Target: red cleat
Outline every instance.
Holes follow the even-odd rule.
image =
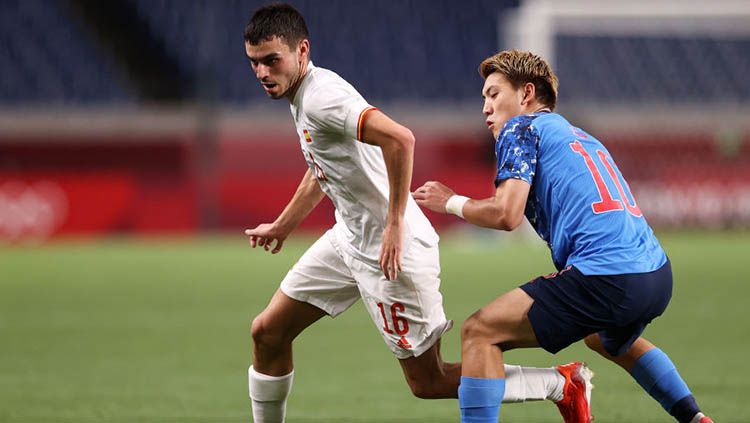
[[[706,416],[702,413],[698,413],[691,421],[691,423],[714,423],[712,419],[710,417]]]
[[[563,399],[556,403],[565,423],[590,423],[593,419],[590,411],[592,383],[593,372],[583,362],[575,362],[569,364],[557,366],[557,369],[565,379],[565,385],[563,391]]]

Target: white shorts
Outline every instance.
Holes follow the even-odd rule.
[[[379,267],[355,258],[342,249],[333,231],[329,230],[311,246],[287,274],[280,287],[285,294],[294,299],[312,304],[334,317],[342,313],[361,298],[373,321],[395,356],[400,359],[419,356],[437,342],[452,326],[452,321],[447,321],[443,308],[439,276],[440,270],[438,246],[428,247],[416,240],[407,245],[402,256],[402,271],[398,273],[398,280],[388,281]]]

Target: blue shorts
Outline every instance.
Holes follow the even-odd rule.
[[[555,353],[593,333],[598,333],[607,352],[616,357],[627,351],[649,323],[664,312],[671,298],[672,288],[671,262],[667,261],[661,268],[647,273],[589,276],[584,275],[574,266],[569,266],[561,271],[533,280],[519,287],[535,300],[527,313],[540,346],[551,353]]]

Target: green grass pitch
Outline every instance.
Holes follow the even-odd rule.
[[[289,243],[284,253],[274,256],[249,249],[243,236],[184,240],[113,240],[93,242],[60,242],[36,248],[0,248],[0,422],[250,422],[246,372],[250,359],[249,325],[253,316],[261,311],[285,273],[312,240],[304,239]],[[676,289],[669,309],[646,330],[646,337],[668,352],[703,407],[718,422],[750,421],[744,399],[750,391],[747,350],[750,346],[749,281],[750,237],[746,234],[699,234],[668,234],[660,237],[673,262]],[[456,422],[458,413],[455,400],[426,401],[412,397],[397,364],[359,303],[341,317],[323,320],[299,337],[295,345],[296,379],[288,407],[288,422]],[[443,290],[446,312],[459,325],[466,316],[498,295],[535,276],[552,270],[546,248],[535,243],[487,240],[468,243],[458,238],[441,242]],[[505,355],[509,362],[543,367],[575,360],[586,360],[596,373],[593,410],[599,422],[668,422],[672,420],[623,372],[577,344],[554,357],[540,350],[517,350]],[[560,422],[555,405],[545,402],[503,405],[502,422]],[[459,332],[456,328],[442,340],[445,359],[459,359]]]

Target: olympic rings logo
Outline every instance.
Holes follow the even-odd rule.
[[[13,242],[22,240],[27,241],[42,241],[50,237],[64,222],[67,216],[69,203],[66,194],[57,183],[49,181],[40,181],[29,184],[19,180],[8,180],[0,183],[0,240],[5,240]]]

